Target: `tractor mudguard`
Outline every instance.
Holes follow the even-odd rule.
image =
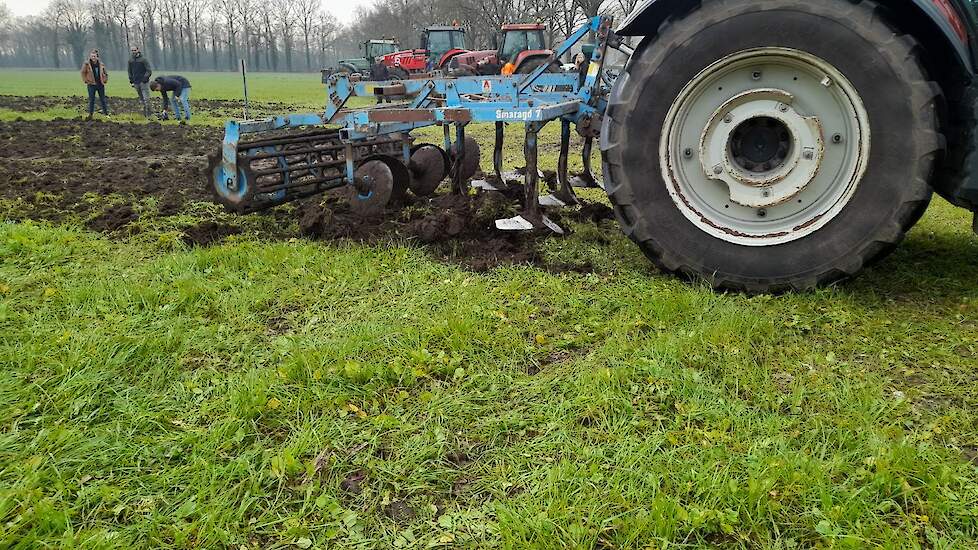
[[[441,69],[447,67],[449,62],[455,57],[463,54],[468,52],[468,50],[460,49],[457,48],[450,50],[442,55],[438,62],[433,68],[437,69]]]
[[[937,28],[955,54],[962,67],[970,74],[974,74],[976,67],[971,52],[969,35],[974,33],[973,13],[968,6],[962,5],[964,0],[912,0],[913,5],[917,7],[921,14]],[[623,36],[641,36],[653,34],[664,21],[674,12],[687,10],[691,7],[699,4],[698,0],[643,0],[625,19],[616,33]],[[901,4],[907,0],[876,0],[882,5]]]
[[[541,58],[548,59],[554,53],[550,50],[526,50],[518,54],[514,63],[517,67],[517,72],[521,65],[531,60]]]

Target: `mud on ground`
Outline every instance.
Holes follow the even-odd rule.
[[[59,109],[76,110],[80,116],[87,111],[87,97],[77,96],[36,96],[32,97],[22,96],[0,95],[0,108],[27,113]],[[209,115],[221,118],[243,118],[243,100],[226,100],[192,99],[192,108],[194,113],[200,115]],[[249,118],[262,117],[291,112],[308,110],[308,108],[286,103],[254,103],[249,105]],[[142,105],[134,95],[133,97],[108,97],[109,113],[142,115]],[[155,114],[163,110],[162,101],[158,93],[152,95],[151,108]]]
[[[218,148],[222,135],[219,129],[169,125],[72,120],[0,122],[0,218],[77,223],[119,239],[170,219],[180,219],[180,238],[189,245],[209,245],[235,234],[248,233],[267,239],[307,238],[328,241],[350,241],[374,243],[400,242],[422,247],[434,256],[480,272],[502,264],[531,263],[552,269],[584,271],[583,266],[547,265],[538,247],[549,234],[506,233],[495,230],[493,220],[517,214],[519,185],[509,193],[484,192],[466,196],[449,195],[445,185],[435,197],[421,198],[408,194],[401,202],[391,204],[384,216],[365,220],[352,213],[343,194],[339,192],[247,216],[228,215],[213,207],[200,208],[200,203],[211,203],[206,171],[206,154]],[[611,219],[610,208],[595,203],[563,216],[581,222]],[[559,221],[560,213],[551,213]]]

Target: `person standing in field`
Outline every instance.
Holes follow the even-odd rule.
[[[191,119],[191,112],[189,101],[191,90],[191,83],[185,78],[178,75],[158,76],[149,86],[154,91],[159,91],[162,96],[165,113],[168,109],[168,105],[172,106],[175,117],[182,123]],[[181,120],[181,106],[183,113],[183,120]],[[168,97],[169,92],[172,96]]]
[[[108,72],[105,66],[100,59],[98,50],[94,49],[90,53],[89,59],[83,65],[81,69],[81,74],[83,82],[87,85],[88,97],[88,115],[87,120],[92,120],[94,111],[95,101],[95,94],[99,95],[102,114],[109,117],[107,102],[105,94],[105,86],[108,80]]]
[[[130,85],[137,91],[137,95],[142,105],[144,116],[148,119],[151,115],[149,80],[152,73],[152,68],[150,62],[142,54],[139,47],[135,46],[131,48],[131,57],[128,63],[128,73]]]

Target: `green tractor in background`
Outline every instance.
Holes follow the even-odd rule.
[[[360,49],[365,56],[360,58],[343,59],[339,61],[339,68],[337,72],[349,73],[350,74],[358,73],[369,78],[372,72],[373,67],[377,59],[399,50],[400,48],[396,40],[383,38],[385,39],[377,39],[367,40],[360,44]]]

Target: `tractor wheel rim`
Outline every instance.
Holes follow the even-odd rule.
[[[700,72],[680,93],[667,114],[660,142],[661,171],[674,203],[691,223],[710,235],[731,243],[749,246],[769,246],[794,241],[816,232],[837,216],[851,200],[866,170],[870,151],[870,127],[867,112],[854,86],[838,69],[822,59],[800,50],[773,47],[746,50],[723,58]]]

